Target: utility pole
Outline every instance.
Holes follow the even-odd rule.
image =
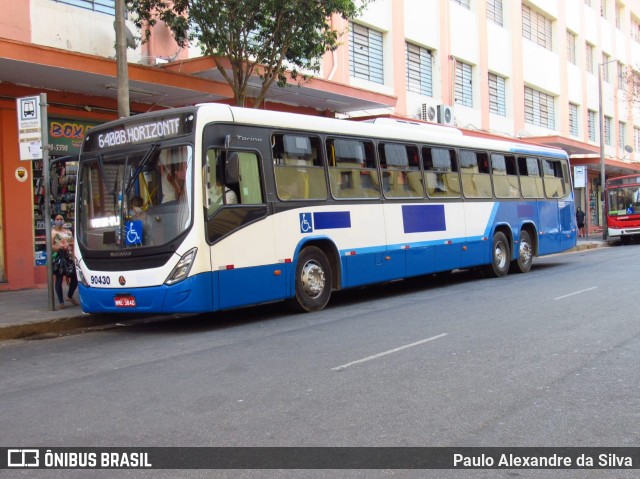
[[[115,5],[116,58],[117,66],[117,84],[118,116],[120,118],[130,116],[128,74],[127,51],[125,16],[125,0],[116,0]]]

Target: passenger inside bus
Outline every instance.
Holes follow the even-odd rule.
[[[163,150],[160,154],[159,163],[161,175],[162,197],[162,203],[168,203],[182,199],[183,193],[185,189],[185,185],[188,155],[187,156],[185,147],[178,147]]]
[[[213,200],[214,204],[220,206],[223,204],[238,204],[238,200],[237,195],[234,190],[233,190],[226,185],[223,185],[221,179],[217,177],[216,181]]]

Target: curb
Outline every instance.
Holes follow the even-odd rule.
[[[113,317],[109,317],[97,315],[84,315],[55,319],[51,319],[37,322],[0,326],[0,341],[28,338],[45,334],[50,334],[61,335],[64,333],[75,330],[82,330],[114,323],[116,322]]]
[[[602,247],[608,247],[611,245],[607,242],[590,242],[588,243],[578,244],[577,246],[568,251],[569,252],[581,251],[599,248]]]

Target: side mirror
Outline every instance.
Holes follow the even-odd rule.
[[[225,165],[225,180],[227,184],[235,184],[239,182],[239,169],[240,171],[239,162],[239,155],[235,152],[228,152]]]

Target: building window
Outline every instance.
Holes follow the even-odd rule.
[[[54,0],[55,2],[60,3],[76,6],[82,8],[111,15],[115,15],[115,0]]]
[[[569,102],[569,124],[570,134],[575,137],[578,137],[579,133],[578,122],[579,122],[578,113],[578,106],[575,104]]]
[[[610,56],[603,52],[602,53],[602,60],[601,64],[602,70],[602,77],[603,81],[608,82],[610,81],[609,70],[609,68]]]
[[[432,72],[432,64],[433,60],[431,51],[410,43],[406,43],[406,50],[407,90],[431,97],[433,96],[432,83],[433,85]]]
[[[594,48],[592,44],[586,43],[585,46],[585,70],[589,73],[594,73],[593,60]]]
[[[383,63],[383,50],[382,33],[355,23],[350,23],[350,77],[362,79],[377,83],[384,84]]]
[[[640,128],[636,127],[634,127],[634,150],[636,153],[636,157],[637,159],[640,151]]]
[[[586,5],[590,7],[591,7],[591,0],[584,0],[585,5]]]
[[[596,112],[592,110],[588,110],[588,130],[589,140],[593,142],[597,141],[596,140]]]
[[[622,8],[620,4],[616,3],[614,9],[615,7],[615,21],[616,27],[618,30],[622,30],[622,19],[621,21],[622,14],[621,10]]]
[[[575,42],[576,36],[571,32],[567,30],[567,58],[569,62],[575,65],[576,63],[576,46]]]
[[[503,9],[502,0],[487,0],[487,15],[488,19],[501,26],[503,26]]]
[[[489,90],[489,108],[491,112],[502,116],[506,116],[505,82],[504,78],[489,72],[488,78]]]
[[[631,36],[632,38],[635,42],[640,43],[640,21],[639,21],[634,18],[632,18],[631,23]]]
[[[625,66],[621,62],[617,62],[617,71],[618,85],[618,89],[624,91],[625,89],[625,77],[626,79],[625,70]]]
[[[607,0],[601,0],[600,3],[600,8],[601,17],[607,19]]]
[[[612,118],[605,115],[604,120],[604,128],[605,144],[609,146],[611,146],[612,142],[611,141],[611,128]]]
[[[528,87],[525,87],[524,97],[525,117],[525,122],[553,130],[555,127],[554,97]]]
[[[470,9],[470,0],[452,0],[456,3],[468,9]]]
[[[624,149],[626,143],[626,139],[625,132],[626,124],[623,122],[619,122],[618,129],[618,134],[619,132],[618,139],[618,144],[620,148],[620,149]]]
[[[549,50],[552,50],[552,33],[551,20],[538,12],[523,4],[522,9],[522,21],[523,37]]]
[[[455,93],[455,101],[459,104],[469,107],[473,107],[472,69],[471,65],[456,60]]]

